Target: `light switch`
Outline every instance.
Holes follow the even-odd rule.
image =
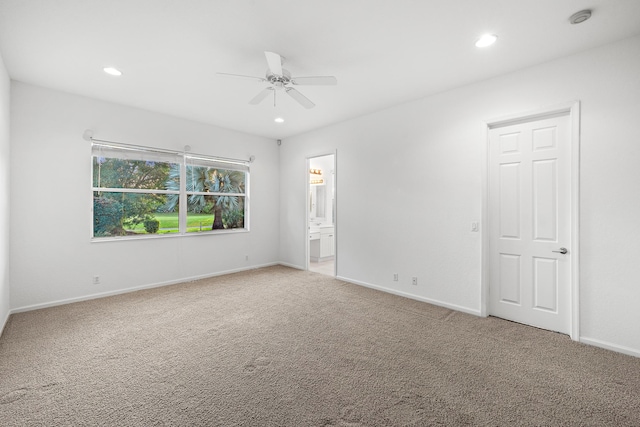
[[[478,232],[479,230],[479,223],[477,222],[472,222],[471,225],[471,231],[474,232]]]

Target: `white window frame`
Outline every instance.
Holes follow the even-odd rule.
[[[250,232],[250,172],[249,161],[177,151],[119,143],[91,138],[91,222],[90,233],[92,242],[98,242],[120,240],[129,240],[169,238],[237,233]],[[110,192],[123,193],[179,195],[178,208],[179,229],[178,233],[128,235],[120,236],[95,236],[94,226],[95,222],[93,196],[97,192]],[[167,159],[162,161],[170,162],[169,158],[173,157],[179,160],[172,163],[180,164],[180,191],[161,189],[150,189],[116,188],[94,186],[93,178],[94,172],[94,157],[100,148],[123,150],[129,150],[144,157],[145,153],[149,153],[149,160],[158,161],[150,158],[165,155]],[[187,216],[188,212],[187,201],[189,195],[240,197],[244,198],[244,223],[242,228],[223,229],[192,232],[187,232]],[[186,186],[187,166],[198,166],[198,160],[206,167],[205,163],[214,164],[225,170],[239,170],[245,173],[244,193],[203,192],[187,191]],[[224,169],[225,165],[229,165],[228,169]]]

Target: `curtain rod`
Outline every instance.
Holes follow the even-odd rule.
[[[191,148],[189,145],[185,145],[184,151],[180,151],[167,149],[149,147],[124,143],[121,142],[98,139],[93,137],[93,130],[88,129],[83,132],[83,139],[92,143],[102,143],[108,145],[110,144],[116,148],[120,148],[145,151],[184,155],[190,157],[196,157],[200,156],[204,160],[210,159],[217,160],[224,162],[235,163],[245,163],[243,164],[251,163],[256,159],[252,154],[248,160],[230,158],[201,154],[191,153],[187,154]]]

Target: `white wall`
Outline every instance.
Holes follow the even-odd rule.
[[[280,190],[281,260],[290,265],[304,267],[305,156],[337,149],[337,254],[338,276],[354,282],[382,288],[473,313],[480,313],[481,289],[481,233],[470,233],[470,222],[481,221],[483,149],[486,139],[486,121],[580,100],[582,109],[581,138],[581,220],[580,323],[582,341],[640,356],[640,197],[640,37],[636,37],[490,80],[460,88],[282,141],[280,180],[289,184]],[[411,275],[418,277],[418,287],[410,285]],[[400,282],[392,282],[394,272],[400,273]]]
[[[0,58],[0,336],[9,315],[10,303],[10,210],[10,80],[1,57]]]
[[[16,310],[88,297],[95,294],[117,292],[143,286],[181,281],[186,279],[270,264],[278,262],[278,208],[279,202],[278,147],[275,141],[226,130],[207,125],[77,96],[12,81],[11,148],[11,255],[11,307]],[[188,144],[194,153],[246,159],[255,154],[256,160],[251,165],[250,221],[251,232],[241,233],[90,243],[92,222],[91,213],[90,143],[81,138],[85,129],[93,129],[95,138],[179,150]],[[101,285],[92,285],[93,274],[101,275]]]

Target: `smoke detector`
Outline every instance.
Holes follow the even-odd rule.
[[[572,24],[578,24],[583,22],[589,19],[590,18],[592,13],[591,10],[583,10],[576,13],[575,13],[569,18],[569,22]]]

